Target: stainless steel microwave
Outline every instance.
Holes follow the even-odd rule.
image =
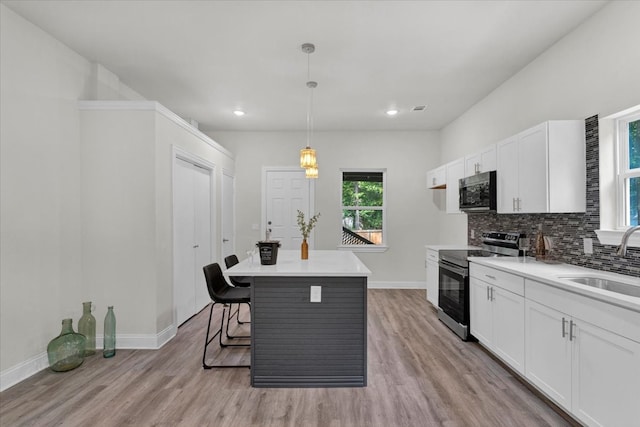
[[[490,171],[473,175],[459,180],[459,207],[461,211],[466,211],[470,212],[477,211],[496,211],[497,207],[496,175],[496,171]]]

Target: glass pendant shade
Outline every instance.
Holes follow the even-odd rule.
[[[313,179],[318,178],[318,168],[316,163],[316,166],[313,166],[305,169],[305,177]]]
[[[308,146],[300,151],[300,167],[307,169],[313,167],[317,167],[316,153],[315,149],[313,149]]]

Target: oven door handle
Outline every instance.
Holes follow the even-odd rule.
[[[439,261],[439,265],[440,267],[453,272],[463,277],[467,277],[468,275],[468,270],[442,261]]]

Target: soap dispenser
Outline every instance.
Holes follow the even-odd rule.
[[[546,258],[546,254],[547,250],[544,235],[542,231],[542,224],[539,224],[538,231],[536,236],[535,245],[535,254],[536,260],[543,260]]]

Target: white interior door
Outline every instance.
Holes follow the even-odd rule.
[[[264,184],[263,199],[263,236],[267,228],[271,229],[271,239],[280,241],[282,249],[299,249],[302,239],[297,223],[297,209],[305,213],[305,220],[308,221],[310,213],[313,209],[313,180],[305,178],[305,170],[298,168],[266,168],[263,180]],[[313,239],[310,238],[309,245],[313,248]]]
[[[222,177],[222,251],[222,259],[234,253],[235,251],[235,233],[234,220],[235,216],[234,193],[234,177],[228,174],[223,172]]]
[[[212,202],[211,181],[212,171],[179,158],[175,158],[173,185],[174,241],[174,302],[177,326],[181,324],[203,308],[210,301],[202,268],[213,261],[211,220],[212,216]]]
[[[195,257],[194,271],[195,301],[194,314],[198,312],[210,302],[210,298],[206,286],[206,282],[202,268],[213,261],[212,257],[211,208],[211,171],[197,166],[195,166],[194,177],[194,235]]]
[[[177,324],[179,325],[192,316],[195,305],[195,294],[194,290],[195,274],[194,227],[193,169],[196,166],[177,158],[174,169],[173,209],[174,213],[174,302]]]

